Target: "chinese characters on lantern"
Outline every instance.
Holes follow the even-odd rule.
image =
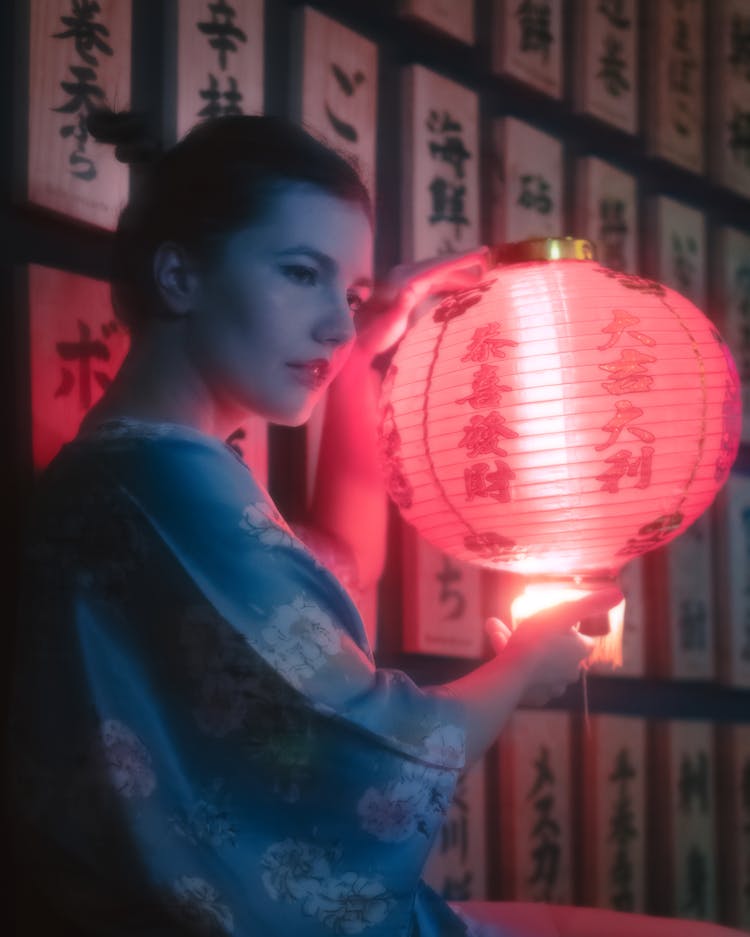
[[[65,215],[110,229],[114,228],[119,210],[127,197],[128,171],[126,166],[116,160],[113,148],[96,142],[89,134],[86,121],[91,112],[104,106],[125,109],[129,106],[131,27],[131,5],[129,0],[52,0],[46,3],[31,3],[29,24],[30,46],[29,77],[28,198],[32,202]]]
[[[502,383],[498,376],[498,368],[484,361],[506,357],[506,348],[517,348],[518,342],[502,337],[500,322],[492,322],[475,330],[474,334],[461,361],[478,363],[479,367],[472,374],[472,394],[457,399],[456,403],[469,405],[473,410],[490,411],[472,415],[463,429],[463,434],[458,443],[458,448],[465,448],[467,459],[475,459],[484,456],[495,456],[491,463],[485,460],[468,464],[464,471],[466,498],[469,502],[475,498],[492,498],[500,502],[507,502],[511,500],[510,483],[517,476],[505,459],[509,453],[501,446],[501,440],[516,438],[518,433],[506,425],[506,421],[497,408],[501,406],[504,394],[513,390],[510,386]]]
[[[180,138],[196,123],[202,120],[231,115],[263,112],[263,4],[260,0],[182,0],[176,7],[178,55],[177,76],[177,133]]]
[[[609,394],[619,398],[613,402],[614,414],[601,428],[607,437],[593,447],[598,452],[602,452],[618,444],[618,448],[603,460],[609,467],[596,478],[601,482],[601,490],[616,494],[625,482],[634,478],[636,488],[646,488],[650,485],[655,436],[641,420],[645,411],[629,399],[632,395],[650,392],[654,379],[649,373],[649,366],[658,358],[642,349],[653,349],[656,343],[655,339],[638,328],[641,319],[623,308],[616,308],[610,311],[611,320],[600,330],[608,340],[597,348],[603,352],[616,347],[619,356],[598,365],[609,376],[601,385]],[[633,447],[632,437],[640,444],[636,451]]]

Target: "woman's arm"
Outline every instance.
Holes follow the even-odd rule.
[[[382,377],[372,366],[373,359],[392,348],[408,328],[445,293],[473,285],[488,268],[490,255],[486,247],[460,254],[393,267],[357,315],[357,337],[347,362],[328,390],[313,499],[305,524],[334,537],[351,550],[358,569],[358,588],[363,591],[375,585],[383,572],[386,555],[387,519],[387,496],[380,461],[377,434],[377,405]]]
[[[593,647],[593,640],[574,629],[580,620],[605,612],[622,600],[622,592],[614,587],[600,590],[574,602],[566,602],[532,616],[522,622],[510,636],[503,650],[494,658],[478,667],[467,675],[447,684],[425,688],[429,692],[451,696],[463,704],[466,728],[466,763],[470,764],[482,756],[497,738],[506,722],[522,698],[535,697],[535,701],[542,702],[563,692],[566,685],[577,678],[580,666]]]
[[[519,703],[527,688],[528,672],[523,660],[517,655],[505,652],[482,664],[465,676],[449,683],[423,688],[428,692],[451,696],[463,705],[465,715],[466,737],[466,766],[471,765],[480,758],[495,741],[512,713]]]
[[[312,504],[306,523],[332,535],[349,547],[355,559],[359,589],[365,590],[374,585],[381,576],[385,561],[387,525],[387,496],[379,457],[377,435],[377,404],[381,375],[371,366],[372,354],[355,345],[347,362],[328,391]]]

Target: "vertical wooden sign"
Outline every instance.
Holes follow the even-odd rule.
[[[645,6],[647,46],[647,82],[650,93],[646,96],[647,110],[646,140],[648,152],[697,173],[703,173],[705,166],[704,149],[705,105],[704,81],[705,75],[704,31],[704,0],[662,0]]]
[[[499,118],[492,123],[492,174],[492,203],[491,236],[493,243],[512,242],[531,237],[560,237],[564,227],[563,184],[563,149],[560,141],[515,118]]]
[[[478,97],[476,93],[421,66],[413,65],[404,69],[403,78],[404,105],[403,241],[405,262],[472,249],[480,244]]]
[[[750,0],[713,0],[709,7],[711,31],[711,99],[709,111],[711,124],[710,143],[711,175],[716,182],[746,197],[750,197],[750,57],[748,36],[750,29]]]
[[[596,714],[589,719],[590,733],[584,735],[583,832],[583,870],[584,898],[587,905],[609,908],[621,911],[645,911],[645,889],[648,872],[646,842],[646,735],[645,722],[640,719]]]
[[[719,789],[721,793],[718,803],[722,863],[720,867],[721,879],[719,886],[722,906],[722,920],[750,931],[750,723],[717,726],[719,746]]]
[[[378,53],[375,44],[336,21],[308,7],[302,7],[295,24],[296,59],[294,65],[298,72],[293,89],[292,109],[295,116],[305,127],[325,139],[327,143],[357,161],[364,181],[373,199],[375,198],[376,130],[378,68]]]
[[[705,217],[703,213],[683,203],[665,196],[656,196],[650,206],[655,225],[656,243],[649,245],[651,257],[655,251],[657,269],[653,272],[657,279],[676,290],[693,302],[699,309],[704,310],[706,305],[706,248]]]
[[[403,72],[404,124],[402,244],[405,262],[472,249],[480,243],[478,98],[476,93],[421,66],[409,66]],[[480,613],[480,571],[442,555],[402,521],[403,534],[404,645],[411,651],[469,657],[481,656],[483,629]]]
[[[736,687],[750,687],[750,475],[732,471],[717,500],[718,529],[722,532],[716,541],[719,563],[716,568],[722,570],[721,587],[718,593],[719,621],[718,630],[718,668],[722,682]]]
[[[602,662],[594,663],[590,668],[592,673],[599,673],[611,676],[633,677],[644,676],[646,669],[645,649],[646,641],[646,603],[644,569],[644,557],[635,557],[628,562],[619,575],[619,585],[625,598],[622,645],[622,665],[614,669]]]
[[[295,118],[308,130],[355,162],[374,202],[375,198],[378,53],[374,43],[332,19],[307,6],[298,9],[294,25],[293,77],[291,110]],[[307,472],[306,483],[308,501],[313,495],[327,399],[322,397],[305,426]],[[376,638],[376,596],[373,588],[372,594],[362,601],[360,608],[370,642],[374,646]]]
[[[449,901],[484,900],[487,896],[486,841],[487,837],[486,810],[485,759],[481,759],[460,776],[453,800],[425,866],[423,876],[427,884]]]
[[[30,265],[28,271],[29,327],[33,462],[35,471],[41,471],[57,453],[61,446],[75,437],[84,415],[99,398],[119,369],[129,347],[129,336],[112,314],[109,283],[42,266]]]
[[[492,71],[499,74],[507,74],[555,98],[561,98],[563,91],[563,65],[562,0],[547,0],[543,3],[523,2],[516,0],[493,0],[492,51]]]
[[[574,83],[576,109],[634,135],[638,129],[638,101],[639,97],[638,66],[639,6],[637,0],[620,0],[616,3],[603,3],[599,0],[582,0],[574,8],[578,18],[576,33],[580,40],[579,53],[576,57]]]
[[[652,630],[655,669],[660,676],[678,679],[714,679],[715,673],[711,513],[706,511],[677,539],[648,555]]]
[[[399,16],[425,24],[467,44],[473,44],[475,40],[475,21],[474,0],[399,0],[398,7]]]
[[[264,13],[262,0],[239,0],[215,2],[208,0],[179,0],[177,7],[177,134],[179,139],[195,124],[205,119],[228,115],[261,113],[263,109],[263,82],[264,66],[263,51]]]
[[[81,3],[74,0],[31,0],[30,11],[28,178],[28,198],[31,202],[73,218],[111,230],[115,229],[118,216],[128,197],[128,168],[115,159],[113,147],[96,143],[89,135],[85,122],[89,113],[98,107],[111,106],[120,109],[129,108],[131,48],[131,0],[100,0],[96,3]]]
[[[665,847],[664,862],[660,871],[664,873],[663,892],[666,902],[665,912],[672,916],[716,921],[717,904],[715,795],[713,725],[707,722],[672,721],[655,727],[654,754],[658,784],[655,794],[659,827],[655,832]]]
[[[480,658],[483,652],[484,632],[481,610],[480,575],[476,568],[457,561],[436,549],[418,535],[412,526],[402,522],[403,586],[403,648],[405,652],[442,655],[466,658]]]
[[[742,391],[742,422],[741,443],[750,443],[750,234],[733,228],[720,227],[715,238],[714,266],[717,276],[716,304],[713,311],[715,320],[723,337],[729,346],[738,369]]]
[[[635,177],[596,157],[586,157],[579,160],[577,165],[576,234],[595,242],[597,250],[597,259],[602,265],[628,273],[638,273],[638,242],[637,191]]]
[[[567,712],[520,710],[515,712],[500,737],[500,792],[501,828],[498,833],[501,846],[504,899],[569,903],[573,901],[571,794],[570,718]]]

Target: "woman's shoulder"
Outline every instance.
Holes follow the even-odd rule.
[[[227,509],[270,499],[237,452],[228,445],[191,427],[168,423],[148,423],[127,419],[113,419],[82,428],[74,439],[66,443],[36,480],[32,499],[34,512],[46,516],[63,511],[81,512],[89,508],[107,513],[115,501],[128,500],[153,517],[221,514]]]
[[[75,438],[63,446],[60,454],[61,460],[93,461],[103,467],[136,468],[140,466],[152,470],[159,466],[170,474],[169,480],[174,482],[181,473],[187,478],[194,477],[199,470],[238,475],[244,484],[259,486],[250,469],[236,450],[228,443],[186,424],[138,420],[127,417],[116,417],[93,423],[83,423]]]

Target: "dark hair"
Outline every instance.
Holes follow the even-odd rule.
[[[171,148],[164,150],[149,136],[144,118],[132,112],[92,111],[87,120],[88,130],[99,142],[114,143],[116,158],[133,165],[135,177],[130,199],[120,214],[114,242],[111,295],[115,315],[134,337],[143,331],[150,318],[163,315],[152,273],[153,254],[160,244],[170,240],[183,245],[197,262],[209,266],[220,254],[229,235],[262,218],[274,196],[290,181],[309,182],[340,198],[359,204],[373,225],[372,202],[354,161],[333,149],[291,121],[275,116],[232,115],[209,119],[197,124]]]

